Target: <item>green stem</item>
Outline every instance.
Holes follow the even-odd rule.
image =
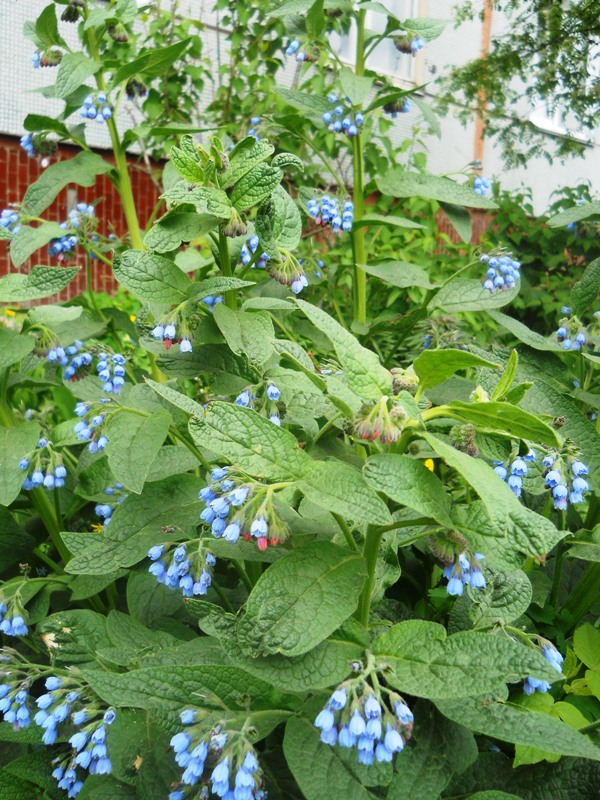
[[[358,552],[358,546],[346,522],[342,516],[336,513],[332,513],[343,534],[350,549]]]
[[[50,502],[45,489],[37,488],[30,492],[32,503],[41,517],[53,543],[61,558],[65,564],[70,560],[70,553],[64,544],[60,536],[61,528],[56,517],[55,510]]]
[[[384,533],[384,529],[369,526],[366,536],[363,551],[363,555],[367,563],[367,579],[359,600],[359,605],[357,611],[357,617],[363,626],[368,627],[371,599],[373,590],[381,540]]]
[[[1,372],[0,381],[0,424],[6,427],[11,427],[14,423],[14,418],[10,404],[8,402],[8,385],[10,370],[10,366]]]
[[[93,287],[92,266],[92,261],[90,252],[86,250],[86,287],[90,302],[90,303],[101,322],[106,323],[106,318],[100,309],[97,303]]]
[[[219,238],[218,243],[220,267],[223,276],[227,277],[231,277],[233,273],[232,272],[229,253],[227,238],[222,231],[219,231]],[[227,307],[235,311],[237,307],[237,298],[234,291],[229,291],[224,293],[224,300]]]
[[[59,574],[65,574],[65,571],[62,566],[61,566],[49,556],[39,547],[34,547],[31,553],[42,561],[48,566],[52,569]]]
[[[366,263],[366,253],[364,227],[360,225],[364,210],[364,163],[362,145],[362,137],[360,133],[353,138],[353,179],[354,223],[352,231],[352,241],[354,268],[354,320],[366,326],[366,289],[367,285],[366,274],[358,265]],[[366,9],[362,8],[359,12],[357,20],[357,36],[355,73],[359,77],[364,76],[365,60],[365,50],[364,46]]]
[[[600,562],[595,562],[589,564],[562,607],[569,612],[573,620],[572,625],[573,628],[588,614],[594,602],[597,600],[600,589]]]
[[[551,591],[549,601],[549,602],[555,609],[557,606],[558,598],[565,554],[565,542],[563,538],[558,544]],[[559,529],[564,532],[566,523],[564,511],[559,511]]]

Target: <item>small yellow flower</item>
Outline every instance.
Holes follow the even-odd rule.
[[[136,320],[136,315],[132,314],[130,316],[130,320],[131,322],[135,322]]]
[[[96,533],[100,533],[103,532],[103,524],[99,523],[93,523],[91,527],[92,527],[92,532]]]
[[[434,463],[433,459],[429,458],[424,461],[424,465],[432,472],[434,471]]]
[[[16,316],[16,312],[14,310],[10,309],[5,309],[5,315],[9,317],[14,317]]]

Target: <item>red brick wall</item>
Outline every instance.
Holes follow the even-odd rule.
[[[20,146],[17,138],[0,135],[0,210],[21,200],[28,186],[36,180],[44,171],[36,158],[29,158]],[[86,188],[73,185],[77,193],[77,202],[90,202],[102,198],[96,207],[100,233],[107,235],[113,230],[118,236],[124,234],[127,228],[118,193],[107,176],[99,176],[94,187]],[[129,169],[141,225],[145,225],[158,199],[158,191],[142,165],[132,158],[129,162]],[[43,248],[17,270],[10,260],[7,243],[0,240],[0,276],[13,272],[27,272],[33,265],[40,264],[54,266],[61,265],[57,256],[48,257],[47,246]],[[101,262],[94,262],[93,285],[95,291],[115,292],[116,284],[109,267]],[[69,186],[59,193],[56,200],[43,214],[44,219],[59,222],[67,219],[67,193]],[[56,302],[58,298],[63,301],[81,294],[85,287],[85,274],[83,269],[73,282],[57,297],[49,298],[41,302]],[[58,152],[51,158],[51,163],[72,158],[78,151],[78,147],[60,146]],[[84,266],[85,260],[80,252],[76,258],[66,262],[67,266]],[[106,160],[115,162],[108,154],[102,153]]]

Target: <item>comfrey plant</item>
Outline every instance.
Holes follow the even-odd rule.
[[[519,264],[503,249],[490,251],[482,286],[480,253],[468,244],[465,208],[495,209],[470,166],[450,179],[412,170],[387,138],[386,110],[403,108],[411,95],[364,65],[381,41],[394,41],[403,57],[427,57],[427,44],[444,29],[436,19],[400,20],[376,3],[218,4],[226,31],[253,63],[234,61],[218,92],[220,107],[193,121],[180,113],[180,88],[202,68],[196,28],[174,16],[167,42],[161,9],[75,1],[59,3],[64,24],[77,23],[81,50],[73,51],[51,3],[28,31],[57,97],[66,103],[58,118],[28,117],[27,127],[83,146],[81,154],[55,162],[0,222],[15,267],[73,235],[73,252],[90,278],[99,263],[109,266],[120,285],[117,301],[87,292],[67,304],[43,303],[76,278],[77,266],[41,266],[1,278],[0,375],[0,740],[0,796],[117,797],[126,800],[236,800],[409,797],[462,798],[501,793],[532,800],[551,783],[556,796],[590,798],[598,783],[597,603],[598,445],[595,322],[584,325],[599,289],[597,261],[574,286],[564,326],[572,342],[585,326],[585,345],[571,352],[500,310],[519,294]],[[118,188],[128,229],[109,239],[101,202],[76,206],[65,227],[40,220],[62,189],[106,174]],[[429,225],[432,202],[440,203],[463,237],[459,267],[450,270],[411,237]],[[124,149],[134,141],[162,187],[156,210],[141,226]],[[88,149],[93,108],[114,145],[110,161]],[[339,65],[330,36],[356,29],[355,68]],[[269,89],[287,47],[295,74],[293,88]],[[170,137],[170,160],[161,177],[150,158],[159,136]],[[125,102],[147,116],[128,131],[121,130]],[[367,12],[385,16],[380,35],[366,30]],[[146,23],[165,46],[140,48]]]

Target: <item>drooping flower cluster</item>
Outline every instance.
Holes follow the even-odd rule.
[[[48,157],[56,153],[58,146],[57,141],[49,138],[47,134],[43,133],[31,134],[33,133],[27,133],[20,137],[20,144],[23,149],[30,158],[35,158],[41,155],[40,164],[44,169],[49,163]]]
[[[216,557],[205,548],[199,545],[192,551],[190,546],[196,542],[188,542],[180,544],[163,544],[152,546],[148,552],[148,558],[153,562],[149,568],[149,572],[156,577],[157,581],[173,590],[179,589],[184,597],[200,596],[206,595],[212,582],[212,576],[210,570],[216,565]]]
[[[489,291],[493,294],[496,290],[505,290],[514,287],[517,281],[520,277],[520,262],[512,259],[509,255],[492,255],[484,254],[480,256],[480,261],[487,264],[487,268],[486,277],[483,282],[483,288]]]
[[[270,381],[259,387],[248,387],[238,394],[235,400],[235,404],[244,407],[251,407],[269,418],[271,422],[280,427],[281,423],[279,404],[281,393],[280,389]]]
[[[334,233],[338,233],[342,230],[348,232],[352,230],[354,204],[349,200],[344,201],[343,207],[341,213],[338,199],[324,194],[320,199],[312,198],[307,202],[307,207],[308,213],[314,220],[316,224],[325,227],[330,226]]]
[[[348,109],[339,101],[338,97],[335,93],[331,93],[326,97],[332,108],[326,111],[322,114],[322,120],[327,125],[330,132],[342,132],[351,137],[357,136],[364,123],[364,115],[360,112],[355,113]]]
[[[214,296],[212,295],[208,295],[202,298],[201,297],[201,302],[207,307],[209,311],[213,312],[216,305],[224,302],[224,299],[223,295],[218,295]]]
[[[393,39],[396,49],[403,53],[407,54],[416,55],[420,50],[424,48],[425,44],[424,40],[419,36],[410,34],[405,31],[400,33]]]
[[[206,725],[197,724],[197,720],[203,712],[187,709],[180,714],[181,723],[188,729],[173,735],[170,744],[175,754],[175,761],[183,770],[180,781],[184,788],[176,789],[169,794],[169,800],[182,800],[186,796],[185,787],[195,786],[202,780],[207,791],[210,784],[211,793],[227,800],[266,800],[267,795],[263,788],[263,774],[254,749],[240,732],[225,729],[224,724],[219,724],[206,734]]]
[[[121,354],[115,353],[111,355],[106,352],[102,352],[98,355],[98,359],[96,367],[98,376],[103,384],[103,391],[108,393],[119,394],[125,382],[125,368],[126,358]]]
[[[534,462],[536,458],[535,452],[531,448],[525,456],[515,458],[511,463],[508,469],[502,462],[498,461],[494,462],[494,471],[502,480],[506,482],[517,498],[521,497],[523,484],[523,477],[527,476],[528,472],[528,466],[527,462]]]
[[[75,414],[81,419],[74,425],[74,430],[79,440],[89,442],[89,448],[90,452],[95,453],[105,448],[108,442],[108,438],[104,432],[104,424],[106,420],[106,413],[107,409],[102,407],[110,404],[109,398],[103,398],[98,401],[93,403],[88,403],[80,402],[75,405]]]
[[[490,184],[486,178],[480,175],[474,177],[473,188],[474,192],[481,196],[485,196],[490,188]]]
[[[59,260],[63,260],[66,258],[72,257],[79,240],[75,234],[69,232],[59,238],[55,238],[51,240],[48,249],[48,255],[52,257],[55,256],[59,256]],[[69,222],[64,222],[59,225],[64,231],[69,231]]]
[[[20,145],[29,157],[33,158],[37,156],[38,152],[35,146],[34,138],[30,132],[21,136],[20,141]]]
[[[395,120],[399,114],[409,113],[412,108],[412,103],[410,99],[406,97],[407,98],[402,98],[386,103],[383,107],[383,111],[388,114]]]
[[[375,762],[388,763],[392,761],[395,754],[401,752],[412,733],[413,715],[410,709],[399,695],[381,686],[375,691],[365,676],[342,683],[333,693],[325,706],[317,716],[314,724],[321,732],[321,741],[327,745],[348,748],[356,748],[358,762],[368,766]],[[387,696],[384,701],[381,692],[386,692]]]
[[[564,658],[558,650],[549,642],[545,642],[542,651],[544,657],[558,673],[562,673],[562,665]],[[551,683],[545,680],[538,679],[532,676],[528,676],[524,682],[523,691],[528,695],[532,695],[537,691],[541,693],[545,693],[550,690]]]
[[[246,266],[250,263],[259,246],[259,237],[253,234],[241,248],[240,259],[241,263]],[[268,254],[263,252],[256,260],[253,265],[259,268],[266,268],[269,258]]]
[[[162,341],[166,350],[170,349],[174,341],[178,342],[180,347],[180,352],[185,353],[192,351],[192,345],[189,331],[179,319],[177,315],[171,315],[161,322],[156,325],[151,332],[151,336],[158,341]],[[177,329],[178,325],[180,329],[178,334]]]
[[[9,596],[0,591],[0,633],[5,635],[14,637],[27,635],[28,631],[27,624],[27,614],[21,602],[19,592]]]
[[[589,491],[589,485],[584,476],[588,476],[588,468],[586,464],[578,459],[568,456],[566,466],[563,457],[549,454],[541,461],[544,468],[545,486],[551,490],[555,510],[566,511],[568,503],[577,504],[584,502],[584,494]]]
[[[561,319],[559,327],[556,333],[556,339],[565,351],[580,351],[585,345],[589,345],[592,350],[594,349],[593,343],[589,343],[589,336],[585,327],[581,325],[577,317],[565,318]],[[563,313],[570,314],[571,310],[563,306]]]
[[[95,119],[98,123],[102,123],[111,118],[113,114],[112,107],[108,104],[106,95],[103,91],[98,93],[89,95],[84,99],[83,104],[80,110],[80,117],[91,120]]]
[[[51,346],[46,355],[47,360],[51,364],[57,364],[63,368],[63,379],[73,381],[89,372],[86,368],[91,366],[93,359],[92,353],[84,349],[84,343],[77,339],[73,344],[65,348],[57,343]],[[83,370],[83,374],[79,375],[80,370]]]
[[[359,415],[355,427],[357,436],[363,440],[372,441],[378,440],[384,443],[391,443],[397,441],[401,434],[403,423],[407,416],[406,412],[403,407],[387,396],[384,396],[372,406],[364,406]]]
[[[260,137],[257,131],[258,126],[260,126],[261,122],[261,118],[257,116],[253,116],[250,121],[252,126],[248,132],[248,136],[252,136],[257,142],[260,141]]]
[[[0,712],[3,716],[3,721],[12,725],[14,730],[30,727],[30,711],[28,706],[30,682],[25,673],[17,668],[12,664],[6,669],[0,663]],[[2,661],[8,661],[4,657]]]
[[[46,437],[41,437],[38,441],[36,450],[24,456],[19,463],[19,467],[27,473],[23,483],[23,489],[27,491],[42,486],[49,490],[63,487],[67,471],[63,464],[61,455],[54,451],[51,443]]]
[[[313,62],[317,60],[319,55],[319,49],[313,46],[305,47],[301,46],[301,42],[297,39],[293,39],[288,45],[285,50],[285,55],[290,56],[295,55],[296,61],[301,64],[305,61],[308,62]]]
[[[64,53],[56,48],[50,48],[43,52],[36,50],[32,55],[32,65],[34,69],[58,66],[62,60]]]
[[[447,580],[447,593],[451,596],[461,596],[464,591],[464,586],[469,585],[472,589],[485,588],[486,584],[486,580],[479,562],[485,558],[481,553],[474,553],[466,550],[456,556],[455,560],[446,564],[443,571],[443,575]]]
[[[0,214],[0,226],[14,236],[19,232],[20,228],[19,219],[19,215],[17,211],[9,208],[4,208]]]
[[[112,514],[117,505],[120,505],[128,497],[127,493],[123,491],[123,485],[117,482],[114,487],[106,487],[105,494],[112,499],[96,504],[95,509],[96,516],[102,520],[102,529],[105,529],[111,520]]]
[[[206,506],[199,516],[206,525],[210,525],[212,533],[216,538],[223,538],[233,544],[241,537],[246,541],[254,540],[262,552],[270,545],[275,546],[284,541],[290,533],[288,527],[279,520],[272,504],[272,491],[268,485],[251,482],[245,482],[228,467],[217,467],[211,471],[212,483],[200,491],[199,496]]]

